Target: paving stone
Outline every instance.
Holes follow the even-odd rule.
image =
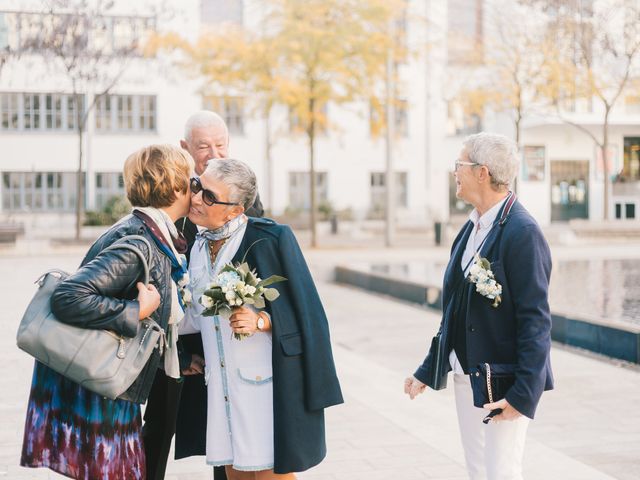
[[[407,304],[330,283],[330,265],[347,260],[374,258],[441,258],[447,255],[446,249],[430,252],[423,248],[406,251],[328,249],[308,252],[309,261],[319,280],[318,287],[330,320],[336,361],[346,400],[345,405],[327,410],[328,456],[321,465],[299,475],[300,480],[415,479],[433,479],[452,480],[466,477],[451,389],[426,393],[411,402],[402,392],[403,381],[423,359],[431,337],[438,327],[440,314]],[[622,367],[614,362],[594,358],[554,345],[551,351],[557,389],[544,394],[535,420],[530,427],[525,456],[525,475],[526,479],[601,480],[616,478],[627,480],[640,478],[640,388],[640,369]],[[0,270],[12,274],[0,276],[0,290],[5,308],[0,319],[0,326],[7,334],[0,336],[0,361],[3,365],[3,392],[0,398],[0,479],[59,479],[64,478],[45,469],[26,469],[18,466],[27,398],[31,381],[32,359],[15,347],[15,332],[24,309],[35,290],[33,282],[40,273],[55,266],[72,271],[80,261],[81,251],[17,257],[0,253]],[[172,480],[210,480],[213,474],[201,456],[170,462],[166,478]],[[582,247],[577,254],[588,255],[595,251]],[[564,251],[564,257],[577,253]]]

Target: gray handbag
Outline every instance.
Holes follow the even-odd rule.
[[[35,282],[40,286],[26,310],[20,323],[17,335],[17,346],[40,362],[87,389],[113,400],[127,391],[136,379],[148,361],[155,347],[159,347],[161,352],[166,342],[164,330],[152,319],[148,318],[140,322],[137,335],[132,338],[122,337],[111,331],[77,327],[57,320],[50,310],[50,299],[55,289],[69,274],[60,270],[50,270]],[[142,252],[135,246],[120,242],[133,239],[145,241],[151,252],[151,247],[146,238],[138,235],[132,235],[124,237],[102,251],[126,249],[134,252],[139,258],[144,270],[144,284],[149,285],[149,266]]]

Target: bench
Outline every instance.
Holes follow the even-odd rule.
[[[15,243],[18,236],[24,234],[24,225],[21,223],[0,223],[0,243]]]

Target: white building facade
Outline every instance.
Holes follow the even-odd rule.
[[[294,214],[308,208],[308,154],[305,139],[291,135],[286,107],[275,107],[271,126],[276,133],[272,151],[273,173],[271,185],[267,185],[264,120],[250,116],[252,99],[238,97],[225,99],[203,98],[199,93],[199,83],[174,67],[154,59],[138,58],[106,99],[102,98],[90,115],[84,142],[85,205],[90,211],[102,208],[111,196],[123,195],[122,167],[129,153],[151,143],[178,143],[183,136],[183,125],[188,116],[201,108],[214,108],[225,117],[231,129],[230,155],[248,162],[257,172],[263,204],[273,215]],[[411,16],[430,19],[406,23],[409,42],[429,44],[427,52],[401,66],[401,106],[396,112],[396,139],[393,150],[398,224],[424,226],[466,211],[452,194],[452,170],[464,136],[484,129],[512,135],[510,124],[490,112],[483,116],[465,116],[450,95],[448,78],[465,69],[456,64],[448,42],[452,30],[459,29],[483,42],[483,1],[410,1]],[[33,224],[72,225],[78,160],[78,143],[68,82],[35,58],[11,60],[0,71],[0,218]],[[594,142],[573,126],[541,119],[528,119],[522,132],[523,170],[518,183],[519,197],[542,225],[576,218],[603,219],[603,176]],[[385,139],[371,136],[369,105],[356,104],[347,106],[329,105],[327,114],[338,128],[318,137],[315,151],[319,202],[337,211],[349,211],[352,219],[382,218],[384,206]],[[611,218],[638,220],[640,213],[640,102],[629,96],[613,114],[610,129],[612,167],[616,175],[612,188]],[[113,19],[112,38],[119,36],[118,16],[139,16],[145,28],[179,31],[195,37],[200,29],[222,20],[252,24],[252,6],[256,1],[191,0],[179,2],[180,14],[166,23],[123,3]],[[24,2],[0,1],[0,48],[19,40],[20,29],[29,28],[39,1],[27,8]],[[598,111],[577,114],[576,120],[600,134]],[[83,105],[90,104],[92,92],[84,92]]]

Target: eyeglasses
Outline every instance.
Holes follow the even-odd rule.
[[[476,162],[466,162],[458,160],[456,160],[455,163],[454,171],[456,171],[458,170],[460,166],[475,166],[482,165]]]
[[[233,206],[240,204],[236,203],[218,201],[215,194],[211,190],[204,189],[199,178],[195,177],[190,179],[190,188],[192,195],[196,195],[202,191],[202,198],[205,204],[209,206],[213,206],[214,204]]]

